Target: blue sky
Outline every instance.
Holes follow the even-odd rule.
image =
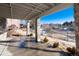
[[[61,24],[64,22],[69,21],[67,22],[74,21],[74,7],[73,6],[69,6],[69,7],[57,12],[50,14],[46,16],[44,16],[39,19],[41,19],[40,23],[41,21],[41,24],[53,23],[54,24],[60,23]]]

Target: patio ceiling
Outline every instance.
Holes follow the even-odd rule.
[[[73,4],[66,4],[68,3],[64,4],[60,4],[56,3],[58,4],[54,3],[3,3],[1,4],[0,5],[0,17],[12,18],[19,19],[25,19],[30,20],[38,18],[42,16],[47,15],[51,13],[53,13],[57,11],[61,10]]]

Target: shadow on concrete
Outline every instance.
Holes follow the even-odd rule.
[[[0,43],[11,43],[24,41],[27,42],[37,43],[35,39],[31,39],[33,40],[10,40],[4,41],[0,41]],[[45,43],[43,42],[38,42],[41,43]]]
[[[18,42],[20,41],[9,40],[7,41],[0,41],[0,43],[11,43]]]
[[[59,51],[53,50],[45,49],[34,47],[29,47],[19,48],[18,46],[14,46],[9,44],[1,44],[0,42],[0,45],[2,45],[10,47],[15,47],[21,49],[30,49],[38,51],[40,50],[41,51],[49,52],[54,53],[52,52],[56,53],[60,53],[60,56],[70,56],[72,55],[68,53],[63,51]]]

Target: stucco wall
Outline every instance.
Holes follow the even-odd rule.
[[[20,20],[16,19],[13,19],[7,18],[7,29],[9,25],[10,26],[14,24],[19,28],[20,26]]]
[[[6,41],[7,39],[7,32],[3,32],[5,33],[0,34],[0,41]]]

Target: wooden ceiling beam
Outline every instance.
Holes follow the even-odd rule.
[[[35,9],[32,8],[28,6],[26,6],[22,4],[17,3],[16,5],[15,3],[11,5],[18,7],[25,8],[25,10],[30,9],[28,10],[34,11],[41,12],[41,11],[35,8]]]

